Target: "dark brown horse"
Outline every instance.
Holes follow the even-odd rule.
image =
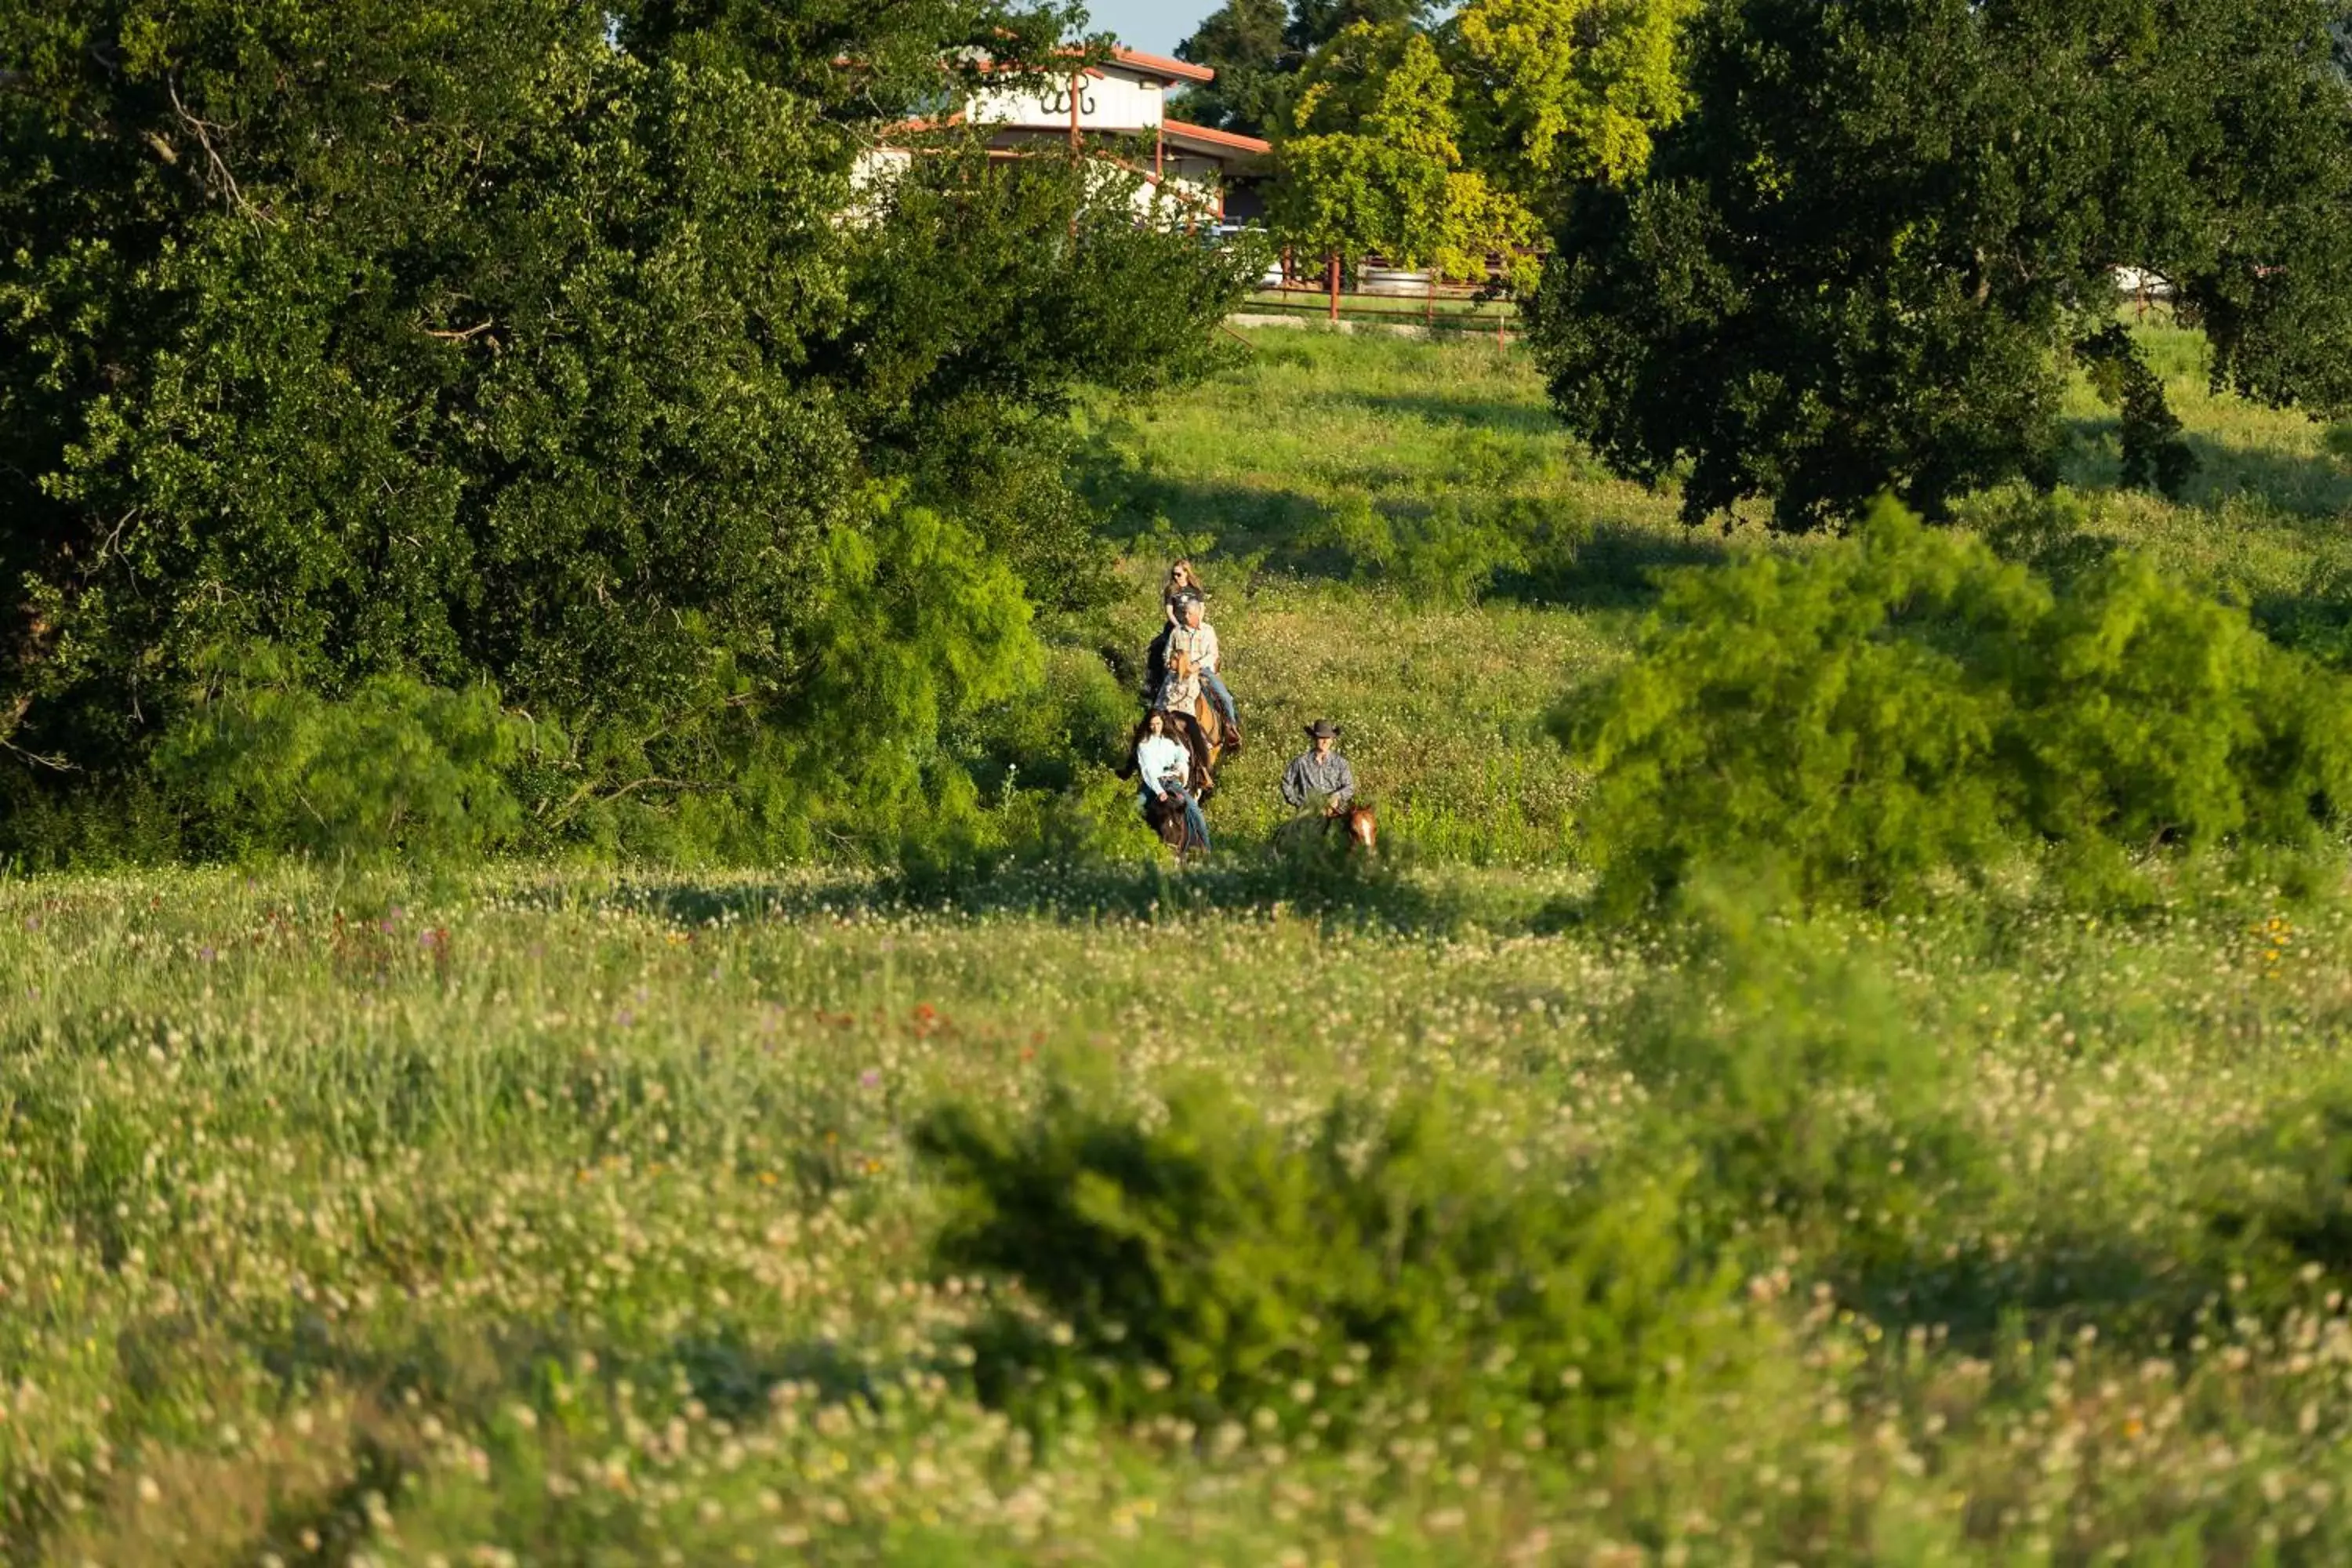
[[[1192,835],[1188,817],[1181,802],[1171,795],[1147,799],[1144,808],[1145,819],[1163,843],[1182,859],[1207,847]]]
[[[1377,823],[1374,809],[1369,805],[1352,804],[1329,816],[1331,826],[1339,827],[1345,833],[1347,852],[1350,855],[1371,855],[1377,852]]]
[[[1204,805],[1215,789],[1213,763],[1217,752],[1214,742],[1202,732],[1200,721],[1193,715],[1163,710],[1148,710],[1138,722],[1117,773],[1123,779],[1136,776],[1136,752],[1150,731],[1153,717],[1160,718],[1165,733],[1184,748],[1189,758],[1188,790],[1194,801]],[[1183,858],[1208,847],[1194,837],[1181,803],[1172,796],[1151,796],[1147,791],[1142,808],[1147,822],[1167,846]]]

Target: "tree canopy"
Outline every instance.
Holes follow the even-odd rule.
[[[1618,471],[1654,481],[1680,473],[1691,520],[1764,496],[1790,529],[1851,515],[1885,486],[1932,513],[1951,494],[2019,475],[2050,482],[2062,445],[2057,405],[2068,363],[2080,360],[2123,413],[2126,467],[2144,481],[2178,483],[2190,464],[2155,378],[2114,324],[2116,268],[2141,268],[2170,284],[2181,310],[2209,333],[2216,383],[2266,401],[2325,413],[2352,407],[2352,91],[2328,62],[2343,0],[1712,0],[1693,27],[1690,115],[1660,135],[1644,179],[1580,188],[1559,230],[1533,335],[1560,416]]]
[[[65,795],[151,790],[159,746],[304,694],[398,713],[403,735],[490,733],[432,692],[490,689],[532,739],[477,744],[536,832],[607,835],[696,824],[697,844],[763,851],[889,818],[929,790],[940,730],[974,704],[1003,700],[1033,664],[1031,601],[1084,595],[1090,574],[1085,514],[1062,481],[1055,416],[1079,382],[1129,383],[1195,366],[1242,271],[1183,235],[1136,223],[1128,184],[1063,158],[997,163],[957,143],[930,148],[887,190],[853,190],[852,164],[882,123],[944,91],[940,61],[982,37],[1007,66],[1060,37],[1060,22],[983,0],[775,7],[743,0],[586,9],[557,0],[0,0],[0,570],[11,588],[0,639],[0,783],[13,835]],[[342,722],[315,716],[238,733],[328,736]]]
[[[1461,91],[1470,160],[1528,205],[1546,209],[1578,183],[1622,183],[1645,167],[1654,129],[1678,119],[1687,101],[1677,42],[1697,0],[1468,0],[1442,31]]]
[[[1531,214],[1462,163],[1454,83],[1433,41],[1422,32],[1362,23],[1345,30],[1311,61],[1299,79],[1290,134],[1277,143],[1277,176],[1272,216],[1276,231],[1310,253],[1331,253],[1351,262],[1370,252],[1405,266],[1430,265],[1451,275],[1483,275],[1486,254],[1532,240],[1536,227]]]
[[[1623,182],[1645,164],[1653,131],[1679,116],[1685,101],[1678,46],[1682,26],[1696,0],[1474,0],[1433,26],[1423,25],[1432,7],[1409,4],[1296,5],[1284,38],[1276,40],[1277,0],[1231,0],[1183,46],[1188,57],[1234,73],[1232,81],[1195,90],[1201,112],[1231,128],[1262,129],[1277,145],[1277,183],[1270,216],[1287,243],[1350,260],[1368,253],[1461,277],[1485,278],[1489,256],[1529,247],[1580,182]]]
[[[1286,7],[1283,0],[1228,0],[1176,47],[1178,58],[1215,70],[1215,80],[1186,87],[1180,101],[1183,117],[1194,123],[1260,138],[1285,123],[1297,58],[1286,43]]]

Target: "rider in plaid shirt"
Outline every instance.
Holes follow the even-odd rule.
[[[1168,697],[1180,684],[1174,673],[1178,654],[1189,652],[1202,686],[1208,690],[1225,723],[1234,750],[1239,751],[1240,728],[1234,702],[1219,674],[1220,647],[1216,632],[1204,621],[1202,602],[1195,597],[1181,601],[1181,619],[1169,635],[1166,656],[1170,673],[1160,706],[1177,707],[1178,703]]]

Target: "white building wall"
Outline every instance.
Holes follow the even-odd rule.
[[[1163,84],[1107,72],[1101,76],[1083,75],[1035,92],[991,91],[975,95],[967,107],[967,118],[976,124],[1067,130],[1071,117],[1070,95],[1074,86],[1077,95],[1078,124],[1080,130],[1130,132],[1152,130],[1163,122],[1165,96]]]

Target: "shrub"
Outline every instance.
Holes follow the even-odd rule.
[[[1440,498],[1425,513],[1390,515],[1361,496],[1350,496],[1333,508],[1318,532],[1318,542],[1339,551],[1360,584],[1385,584],[1420,603],[1459,605],[1475,602],[1499,574],[1526,571],[1529,563],[1522,541],[1507,524],[1517,520],[1507,504],[1498,507],[1451,496]]]
[[[2352,422],[2335,425],[2323,437],[2323,447],[2338,464],[2348,470],[2352,470]]]
[[[502,772],[534,743],[529,721],[506,712],[488,685],[450,691],[401,675],[372,678],[334,700],[303,685],[271,678],[266,658],[207,700],[193,706],[157,751],[154,768],[166,784],[198,803],[224,844],[242,849],[294,847],[315,855],[365,859],[402,853],[419,859],[446,858],[504,847],[522,826],[522,814],[503,782]]]
[[[1035,1419],[1050,1419],[1074,1392],[1121,1416],[1169,1412],[1196,1420],[1274,1417],[1284,1429],[1339,1428],[1413,1400],[1461,1419],[1587,1436],[1603,1415],[1633,1408],[1724,1355],[1725,1279],[1692,1266],[1676,1239],[1673,1185],[1560,1187],[1510,1171],[1439,1101],[1413,1100],[1382,1118],[1356,1106],[1335,1106],[1301,1147],[1227,1094],[1202,1088],[1174,1094],[1156,1126],[1090,1104],[1061,1086],[1026,1126],[1010,1127],[961,1104],[934,1112],[917,1142],[945,1187],[951,1215],[937,1247],[942,1267],[1012,1278],[1053,1322],[1003,1313],[982,1335],[977,1373],[982,1394]]]
[[[1651,1113],[1644,1146],[1686,1150],[1695,1159],[1691,1202],[1718,1237],[1736,1237],[1767,1215],[1807,1231],[1856,1275],[1892,1277],[1916,1254],[1937,1212],[1981,1196],[1991,1179],[1980,1148],[1953,1111],[1952,1070],[1941,1044],[1920,1027],[1882,972],[1848,953],[1838,932],[1759,919],[1754,894],[1710,887],[1696,900],[1703,925],[1688,966],[1666,973],[1638,1003],[1620,1054],[1648,1091]]]
[[[2242,613],[2161,578],[2145,560],[2119,554],[2057,588],[1972,538],[1927,531],[1900,508],[1884,501],[1856,537],[1801,556],[1771,554],[1673,575],[1632,663],[1556,714],[1556,727],[1597,776],[1582,826],[1606,910],[1627,913],[1671,894],[1705,864],[1769,868],[1801,900],[1913,900],[1939,867],[1972,873],[2020,845],[2050,845],[2077,895],[2115,899],[2139,887],[2130,858],[2165,845],[2306,844],[2343,797],[2352,751],[2341,681],[2262,637]]]
[[[2284,1108],[2218,1165],[2199,1202],[2210,1229],[2229,1244],[2263,1284],[2264,1296],[2290,1290],[2289,1279],[2313,1266],[2338,1286],[2352,1282],[2352,1086],[2337,1082]]]
[[[2062,486],[2045,493],[2023,483],[2012,483],[1969,495],[1954,504],[1953,523],[1977,532],[2002,559],[2017,563],[2055,582],[2068,581],[2107,559],[2116,548],[2112,541],[2086,531],[2103,502]]]

